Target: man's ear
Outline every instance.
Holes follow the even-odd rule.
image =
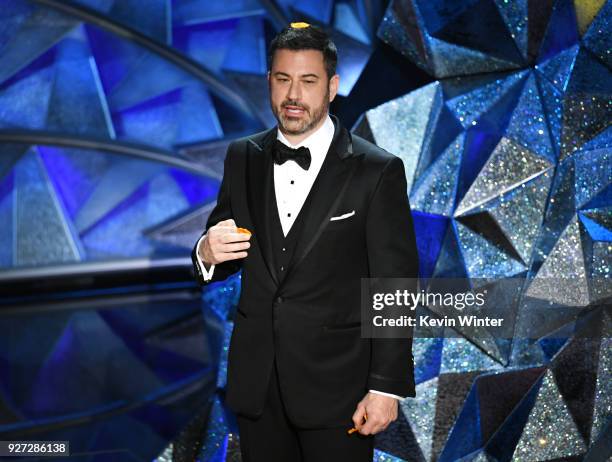
[[[336,75],[333,75],[329,82],[329,96],[330,100],[328,101],[332,102],[336,95],[338,91],[339,85],[339,74],[334,74]]]

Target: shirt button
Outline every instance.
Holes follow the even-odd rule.
[[[287,216],[290,217],[291,217],[291,213],[288,213]]]
[[[283,298],[279,296],[279,298],[278,296],[275,301],[278,305],[279,304],[283,302]]]
[[[283,246],[282,251],[286,251],[286,248],[284,247]]]
[[[281,266],[280,269],[282,271],[284,271],[284,266]]]
[[[292,180],[291,179],[290,184],[294,184],[295,182],[296,181]]]

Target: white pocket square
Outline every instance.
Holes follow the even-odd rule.
[[[340,220],[348,218],[354,215],[355,214],[355,210],[352,211],[345,214],[333,217],[330,218],[330,221]]]

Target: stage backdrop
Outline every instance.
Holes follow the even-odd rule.
[[[365,84],[375,95],[393,69],[377,68],[377,79],[360,79],[372,55],[387,47],[431,76],[431,83],[365,111],[352,130],[404,159],[423,277],[486,280],[491,291],[510,278],[519,281],[520,291],[507,302],[515,339],[461,337],[461,332],[433,338],[418,330],[414,341],[418,397],[403,402],[399,420],[377,439],[376,461],[484,461],[607,460],[612,444],[612,345],[603,328],[610,325],[612,248],[612,109],[611,0],[405,0],[401,1],[261,0],[3,0],[0,13],[0,282],[36,277],[45,278],[62,268],[76,278],[84,268],[119,268],[147,272],[148,264],[178,261],[188,268],[188,255],[216,199],[226,146],[233,139],[275,125],[267,97],[265,50],[271,37],[292,20],[305,20],[326,27],[339,47],[340,100],[349,108],[353,89]],[[202,297],[161,297],[164,287],[151,287],[149,298],[101,306],[113,293],[112,288],[81,294],[48,310],[30,301],[27,310],[19,308],[23,300],[3,297],[0,307],[0,439],[69,439],[77,460],[239,460],[237,427],[223,400],[227,348],[241,279],[238,275],[206,288]]]

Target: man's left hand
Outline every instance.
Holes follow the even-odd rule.
[[[369,392],[365,396],[358,404],[352,419],[357,430],[364,435],[376,434],[386,429],[390,423],[396,420],[398,416],[398,399],[379,394]],[[367,414],[367,418],[364,424],[364,418]]]

